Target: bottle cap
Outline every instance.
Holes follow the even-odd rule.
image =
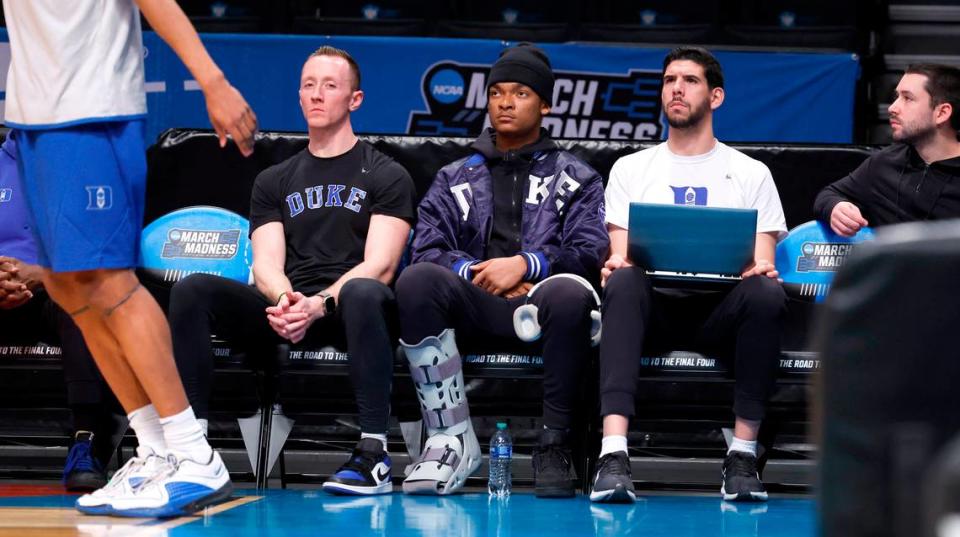
[[[505,422],[497,422],[496,426],[498,430],[503,430],[507,429],[507,423]]]

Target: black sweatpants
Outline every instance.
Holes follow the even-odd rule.
[[[508,299],[490,294],[446,268],[432,263],[417,263],[403,271],[396,285],[401,322],[401,337],[405,343],[413,345],[430,336],[437,336],[446,328],[454,328],[458,334],[474,338],[483,337],[506,338],[518,341],[513,328],[513,311],[527,302],[527,296]],[[544,361],[544,423],[548,428],[569,429],[581,379],[582,367],[590,357],[590,310],[595,308],[595,302],[590,292],[580,284],[568,279],[552,280],[530,297],[530,303],[537,305],[542,334],[538,342]]]
[[[169,316],[177,365],[189,400],[198,418],[208,418],[214,364],[210,337],[213,333],[254,356],[275,356],[270,351],[278,344],[287,342],[270,327],[264,309],[273,305],[254,287],[216,276],[195,274],[177,283],[171,293]],[[358,278],[348,281],[341,289],[335,316],[321,318],[312,324],[301,344],[330,345],[346,349],[349,355],[349,373],[357,401],[362,432],[378,434],[386,433],[388,426],[390,393],[397,327],[396,301],[389,287],[374,279]]]
[[[658,348],[693,343],[692,349],[714,353],[725,359],[731,358],[736,378],[734,412],[740,419],[763,420],[767,401],[775,385],[781,342],[782,324],[786,309],[786,296],[781,285],[770,278],[758,276],[746,278],[729,291],[693,294],[681,297],[671,296],[654,290],[650,279],[641,268],[629,267],[616,270],[607,282],[603,296],[603,335],[600,354],[600,382],[601,414],[631,417],[634,413],[641,354],[644,344],[655,342]]]
[[[67,394],[67,402],[72,414],[74,430],[86,430],[94,433],[93,453],[104,465],[111,459],[113,448],[111,440],[116,424],[113,419],[113,413],[123,413],[122,409],[100,373],[79,329],[68,314],[62,309],[42,290],[38,290],[30,301],[19,307],[7,310],[0,309],[0,326],[4,334],[4,344],[33,345],[39,341],[62,347],[62,364]]]

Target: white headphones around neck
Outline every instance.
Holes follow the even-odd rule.
[[[602,326],[600,309],[601,301],[593,286],[584,278],[574,274],[564,273],[548,277],[531,288],[527,296],[529,300],[537,290],[547,282],[556,278],[566,278],[578,282],[590,291],[597,308],[590,311],[591,325],[590,335],[591,339],[591,346],[596,346],[600,343]],[[530,302],[517,308],[513,315],[514,329],[520,340],[527,342],[536,341],[541,335],[541,328],[538,321],[538,307]]]

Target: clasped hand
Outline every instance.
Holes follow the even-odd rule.
[[[631,262],[619,254],[612,254],[606,261],[601,270],[601,287],[605,287],[607,282],[607,281],[614,271],[621,268],[633,266]]]
[[[782,284],[782,279],[779,278],[779,273],[773,263],[763,259],[758,259],[752,266],[742,273],[741,277],[744,279],[753,276],[763,275],[781,282]]]
[[[306,332],[313,322],[325,315],[322,298],[317,296],[308,296],[296,291],[282,294],[277,306],[266,307],[267,319],[272,329],[281,337],[293,343],[299,343],[304,337]]]
[[[20,262],[14,258],[6,257],[0,257],[0,309],[12,309],[20,306],[32,299],[33,294],[28,285],[23,279],[20,274]]]
[[[524,282],[523,278],[527,271],[527,264],[522,256],[515,256],[489,259],[469,267],[474,275],[472,280],[473,284],[495,295],[509,298],[525,295],[533,285],[529,282]]]

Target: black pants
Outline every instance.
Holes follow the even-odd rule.
[[[603,294],[603,333],[600,356],[601,415],[633,416],[641,353],[644,343],[656,340],[657,345],[670,346],[686,344],[686,348],[716,353],[722,358],[732,358],[733,369],[736,375],[734,413],[742,419],[761,420],[765,415],[767,401],[775,385],[780,349],[782,325],[786,309],[786,296],[781,285],[776,281],[760,276],[747,278],[727,292],[693,294],[685,297],[669,296],[656,291],[642,269],[630,267],[616,270],[608,281]]]
[[[397,283],[397,295],[401,319],[401,335],[404,342],[414,345],[429,336],[436,336],[448,328],[454,328],[458,334],[474,338],[481,337],[506,338],[519,341],[514,332],[512,316],[515,309],[527,302],[527,296],[508,299],[492,295],[445,268],[431,263],[418,263],[404,270]],[[569,428],[580,384],[582,367],[589,358],[590,346],[590,310],[596,307],[591,293],[580,284],[568,279],[552,280],[529,298],[538,308],[538,320],[543,330],[538,347],[542,350],[544,365],[544,422],[547,427],[559,429]]]
[[[208,418],[214,364],[210,336],[215,334],[252,355],[274,357],[272,350],[278,344],[287,342],[270,327],[264,309],[272,304],[256,288],[216,276],[195,274],[177,283],[171,293],[169,316],[177,365],[189,400],[198,418]],[[341,288],[336,315],[315,321],[301,344],[333,345],[349,352],[349,373],[357,401],[362,432],[381,434],[388,430],[389,405],[396,336],[396,301],[390,288],[377,280],[358,278],[349,281]]]
[[[112,454],[111,438],[116,424],[111,417],[122,410],[98,369],[79,329],[68,314],[63,310],[40,289],[31,300],[22,306],[8,310],[0,310],[0,322],[4,335],[4,343],[18,345],[33,345],[39,341],[60,346],[62,351],[62,363],[67,394],[67,402],[72,414],[74,430],[86,430],[94,433],[94,456],[106,465]]]

